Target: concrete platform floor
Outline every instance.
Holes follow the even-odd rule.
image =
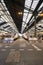
[[[43,43],[34,42],[33,44],[33,42],[29,42],[21,38],[22,39],[18,39],[12,43],[0,43],[0,65],[43,65]]]

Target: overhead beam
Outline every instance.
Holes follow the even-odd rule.
[[[1,24],[0,22],[0,26],[1,26],[7,23],[8,22],[2,22]]]
[[[26,24],[28,25],[34,15],[37,14],[37,10],[40,6],[43,1],[43,0],[40,0],[37,5],[33,13],[33,14],[30,19],[28,23]],[[32,26],[28,27],[29,28]],[[33,26],[33,23],[32,24]]]

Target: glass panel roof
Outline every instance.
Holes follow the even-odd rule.
[[[5,21],[1,18],[0,19],[0,23],[3,22]]]
[[[29,24],[30,26],[33,22],[34,20],[34,16],[33,18],[32,16],[34,11],[35,11],[35,9],[40,0],[25,0],[24,10],[23,15],[23,19],[21,32],[23,32],[25,28],[27,25],[28,22]],[[10,25],[11,28],[17,31],[17,29],[10,14],[7,8],[6,7],[6,6],[3,0],[1,0],[0,5],[0,23],[5,22],[6,22],[8,23],[1,26],[3,27],[9,25]],[[40,7],[39,7],[37,11],[39,11],[43,6],[43,2]],[[32,20],[31,18],[32,17]],[[31,20],[30,21],[30,19],[31,19]],[[10,29],[10,28],[9,27],[9,29]]]
[[[32,0],[25,0],[25,7],[29,8],[31,4]]]
[[[18,32],[17,28],[16,28],[16,25],[14,24],[14,22],[4,2],[4,0],[2,0],[0,1],[0,25],[1,25],[0,28],[3,28],[5,30],[5,28],[6,28],[7,31],[13,30],[13,32]],[[9,30],[6,26],[10,26]],[[4,21],[6,24],[4,24]],[[2,26],[1,24],[3,24]],[[6,22],[7,22],[7,23]],[[4,27],[5,27],[5,28]]]
[[[24,12],[28,12],[28,10],[24,9]]]
[[[38,30],[39,32],[42,31],[43,31],[43,19],[39,21],[37,25],[36,23],[36,31],[38,34]],[[34,26],[30,29],[29,30],[31,34],[32,31],[32,29],[34,33]]]
[[[26,23],[28,23],[28,22],[30,19],[32,15],[32,14],[29,13],[27,19]]]
[[[38,9],[38,12],[43,6],[43,1],[42,3]]]
[[[26,16],[27,18],[28,13],[23,13],[23,21],[26,21]]]
[[[32,5],[31,9],[34,11],[39,1],[40,0],[34,0]]]
[[[23,15],[23,19],[21,31],[22,33],[27,25],[27,23],[30,23],[28,22],[33,23],[33,19],[35,18],[32,18],[32,20],[30,20],[33,14],[32,14],[35,10],[40,0],[25,0],[25,3]],[[25,26],[24,24],[25,22]],[[41,6],[42,6],[42,5],[41,4]]]

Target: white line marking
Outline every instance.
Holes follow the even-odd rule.
[[[24,49],[19,49],[19,51],[24,51]]]
[[[41,51],[43,49],[38,48],[36,45],[32,44],[32,45],[37,51]]]
[[[11,46],[5,46],[5,48],[9,48]]]
[[[6,51],[6,49],[1,49],[1,51]]]
[[[26,49],[29,51],[33,51],[33,49]]]

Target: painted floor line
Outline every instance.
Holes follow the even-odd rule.
[[[5,46],[5,48],[9,48],[11,46]]]
[[[37,51],[41,51],[43,49],[38,48],[36,45],[32,44],[32,45]]]
[[[1,51],[6,51],[6,49],[1,49]]]
[[[19,51],[24,51],[24,49],[19,49]]]

